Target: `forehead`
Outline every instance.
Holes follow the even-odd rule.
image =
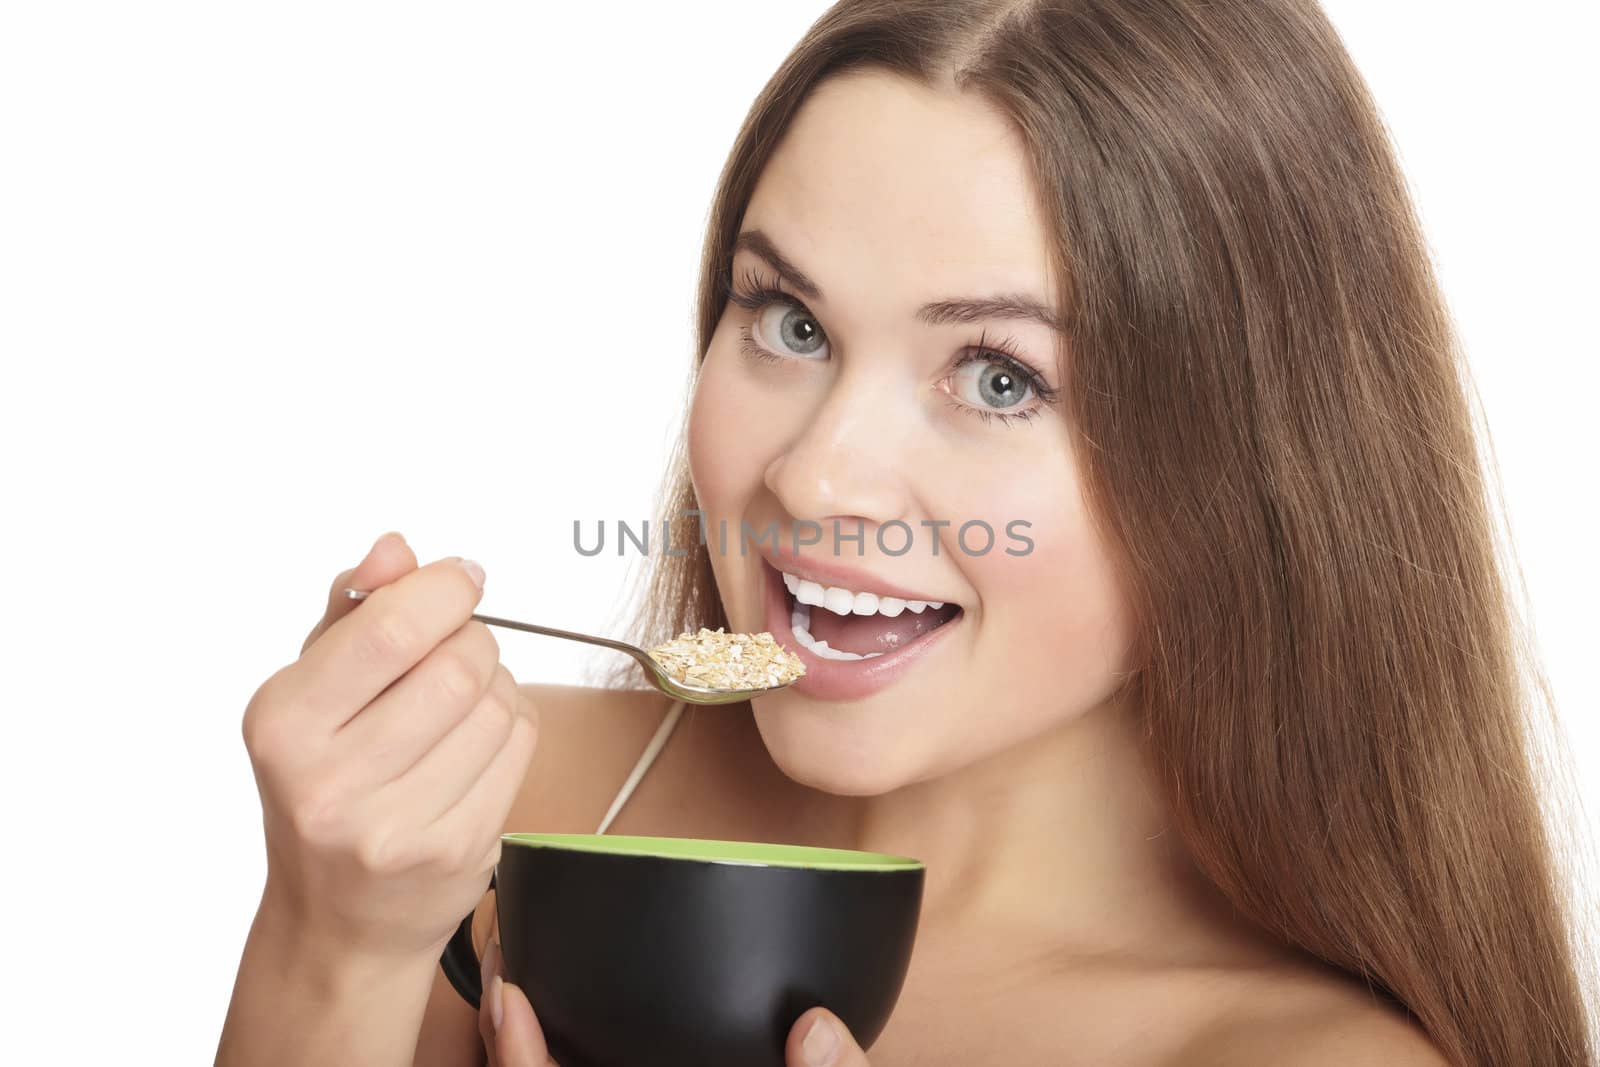
[[[1019,133],[997,110],[975,94],[932,89],[889,73],[857,71],[827,79],[811,92],[761,174],[744,217],[743,229],[759,228],[820,285],[830,303],[843,291],[866,286],[880,301],[897,288],[910,301],[990,289],[1028,291],[1050,299],[1049,238],[1038,209],[1032,176]]]

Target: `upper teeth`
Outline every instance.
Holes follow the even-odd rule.
[[[942,601],[907,600],[890,596],[880,596],[865,592],[855,592],[841,587],[823,586],[816,582],[783,572],[784,585],[800,604],[822,606],[835,613],[864,615],[879,614],[894,618],[906,610],[921,614],[926,608],[940,609],[945,605]]]

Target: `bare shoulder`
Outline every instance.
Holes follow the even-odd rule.
[[[536,683],[521,683],[517,688],[532,700],[539,711],[542,737],[547,727],[560,736],[585,736],[603,740],[614,739],[618,732],[637,732],[648,736],[672,702],[662,694],[652,689],[610,689],[585,686]]]
[[[1202,1043],[1188,1051],[1181,1061],[1190,1067],[1348,1067],[1352,1065],[1381,1064],[1387,1067],[1450,1067],[1450,1062],[1417,1025],[1383,1009],[1374,1008],[1370,1012],[1238,1027],[1209,1035]]]
[[[615,792],[672,704],[666,697],[652,690],[625,690],[566,685],[526,683],[518,687],[534,703],[538,719],[538,739],[522,789],[507,818],[506,832],[593,832]]]
[[[1451,1067],[1450,1062],[1417,1023],[1386,1002],[1350,988],[1326,988],[1309,994],[1299,993],[1247,1013],[1233,1013],[1197,1037],[1180,1058],[1187,1067],[1344,1067],[1377,1063],[1390,1067]]]

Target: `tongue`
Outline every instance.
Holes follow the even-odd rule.
[[[819,605],[812,606],[809,632],[817,641],[826,641],[830,648],[854,653],[891,652],[951,619],[959,610],[958,605],[948,604],[937,610],[930,608],[918,614],[908,610],[893,618],[880,615],[838,615]]]

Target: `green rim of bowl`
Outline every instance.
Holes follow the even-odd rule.
[[[753,842],[641,836],[549,833],[507,833],[500,838],[504,843],[609,854],[652,857],[727,864],[849,871],[901,871],[923,869],[923,864],[913,858],[832,848]]]

